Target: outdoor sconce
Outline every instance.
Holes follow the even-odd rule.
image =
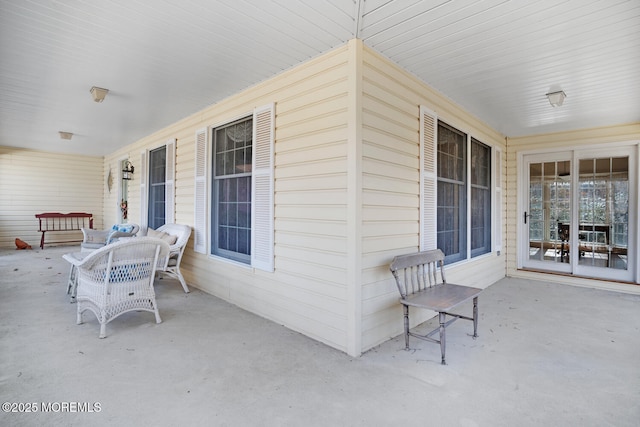
[[[134,166],[127,160],[125,166],[125,167],[122,171],[122,179],[125,180],[131,180],[133,177],[134,170]]]

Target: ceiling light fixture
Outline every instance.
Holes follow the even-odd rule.
[[[99,103],[103,102],[106,96],[109,91],[110,90],[94,86],[90,89],[90,92],[92,96],[94,101]]]
[[[60,138],[66,140],[71,140],[73,136],[73,133],[69,132],[59,131]]]
[[[547,97],[550,103],[553,107],[557,107],[562,105],[565,98],[566,98],[566,93],[565,95],[564,91],[560,90],[561,91],[551,92],[546,94]]]

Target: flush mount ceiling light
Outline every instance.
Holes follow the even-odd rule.
[[[99,103],[103,102],[106,96],[109,91],[110,90],[94,86],[90,89],[90,92],[92,96],[94,101]]]
[[[71,140],[73,136],[73,133],[69,132],[59,131],[60,138],[66,140]]]
[[[562,91],[554,91],[556,92],[551,92],[546,94],[547,97],[550,103],[553,107],[557,107],[562,105],[565,98],[566,98],[566,94]]]

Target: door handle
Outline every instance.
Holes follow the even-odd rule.
[[[527,224],[527,213],[525,210],[524,215],[524,224]]]

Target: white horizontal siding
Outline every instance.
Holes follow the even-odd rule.
[[[503,148],[504,142],[501,136],[402,70],[371,51],[365,50],[365,64],[363,72],[363,186],[362,203],[363,215],[362,238],[362,351],[402,332],[402,311],[398,302],[398,292],[388,267],[394,256],[418,250],[420,233],[419,120],[419,107],[426,104],[444,119],[460,127],[485,143]],[[504,276],[504,257],[491,256],[465,262],[461,266],[449,268],[451,278],[460,278],[465,285],[473,283],[484,288]],[[416,312],[411,315],[412,325],[419,324],[434,314]],[[473,275],[476,270],[484,273]]]
[[[276,105],[275,154],[275,273],[266,273],[207,255],[194,253],[191,245],[187,246],[182,269],[188,283],[253,312],[340,349],[346,351],[346,254],[348,249],[345,238],[347,197],[346,193],[347,157],[347,48],[343,47],[225,100],[141,140],[112,156],[116,158],[128,152],[135,153],[155,146],[170,138],[176,138],[176,222],[193,225],[194,136],[196,129],[211,128],[250,114],[255,106],[272,102]],[[134,204],[139,205],[139,196],[130,194]]]
[[[390,78],[389,70],[380,73],[374,65],[370,64],[371,58],[366,55],[363,73],[363,203],[362,248],[362,346],[364,350],[397,334],[397,323],[403,319],[397,301],[397,292],[388,267],[394,249],[404,251],[416,243],[419,235],[419,211],[418,104],[410,101],[404,93],[407,89]],[[396,217],[396,211],[402,212]]]
[[[402,331],[397,301],[397,291],[387,266],[394,255],[417,249],[419,236],[419,105],[425,105],[438,112],[439,116],[489,144],[503,144],[501,137],[438,93],[359,43],[351,43],[227,99],[141,140],[110,156],[104,163],[162,145],[169,138],[176,138],[176,222],[189,224],[193,222],[194,136],[196,129],[211,128],[250,114],[256,106],[272,102],[276,104],[275,153],[275,272],[266,273],[210,256],[196,253],[188,245],[183,261],[183,270],[188,283],[237,305],[344,351],[359,353]],[[139,195],[135,192],[130,195],[132,219],[139,217]],[[483,259],[472,262],[497,272],[500,261]],[[354,198],[354,185],[361,189]],[[134,154],[131,159],[137,169],[136,158]],[[426,314],[413,320],[425,320]]]
[[[39,247],[41,235],[37,230],[39,226],[35,214],[47,212],[86,212],[94,214],[94,228],[102,228],[103,191],[106,185],[102,158],[17,149],[10,147],[0,147],[0,247],[7,248],[15,247],[15,237],[29,243],[35,249]],[[82,232],[53,233],[46,232],[46,241],[70,241],[82,239]]]

